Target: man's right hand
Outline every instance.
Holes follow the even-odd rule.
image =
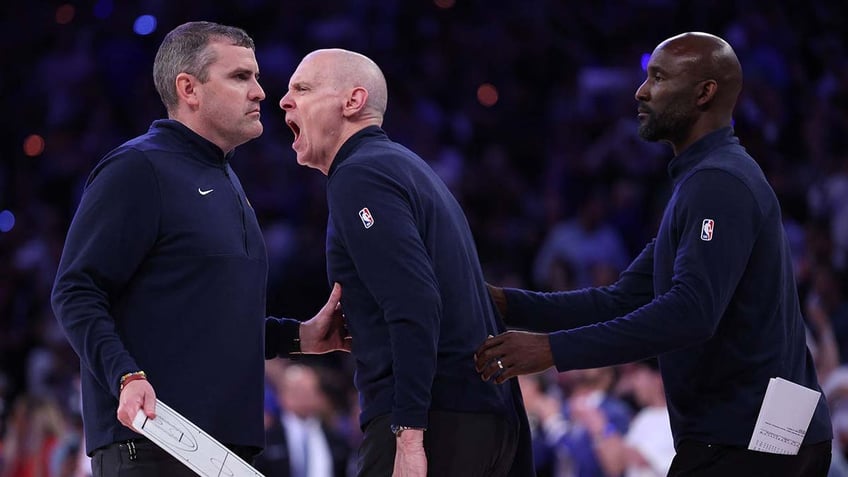
[[[351,351],[352,340],[346,329],[340,302],[342,294],[341,284],[335,283],[332,291],[327,302],[314,317],[300,325],[299,330],[301,352],[308,354],[321,354],[333,351]]]
[[[143,409],[148,418],[156,418],[155,409],[156,394],[150,383],[145,379],[140,379],[128,383],[119,394],[119,406],[117,410],[117,418],[123,425],[137,432],[132,423],[139,410]]]

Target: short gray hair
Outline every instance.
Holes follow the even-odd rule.
[[[208,80],[208,68],[216,59],[214,51],[208,48],[209,44],[216,41],[230,42],[230,44],[255,50],[254,40],[242,29],[211,22],[199,21],[185,23],[175,28],[167,34],[158,49],[153,66],[153,75],[155,86],[166,109],[170,112],[177,106],[178,102],[175,81],[177,75],[184,72],[197,77],[199,81],[204,82]]]

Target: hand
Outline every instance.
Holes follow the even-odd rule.
[[[392,477],[427,477],[427,459],[423,443],[423,430],[408,429],[403,431],[400,436],[396,439],[396,452]]]
[[[120,393],[119,398],[119,406],[117,410],[117,418],[123,425],[137,432],[132,423],[139,410],[143,409],[146,416],[151,419],[156,418],[155,409],[156,394],[153,388],[147,380],[142,379],[129,382]]]
[[[311,354],[320,354],[335,351],[351,351],[352,341],[346,330],[340,302],[342,291],[341,285],[336,282],[327,302],[314,317],[300,325],[299,332],[301,352]]]
[[[496,383],[500,384],[515,376],[540,372],[554,365],[549,339],[547,334],[516,331],[509,331],[494,337],[488,338],[478,349],[475,354],[476,368],[485,382],[494,377]]]

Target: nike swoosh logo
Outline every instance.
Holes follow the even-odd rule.
[[[215,189],[203,190],[200,188],[198,188],[198,191],[200,195],[204,196],[212,192]]]

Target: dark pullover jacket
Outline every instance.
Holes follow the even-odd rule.
[[[742,147],[730,128],[721,129],[701,138],[669,163],[669,172],[675,186],[655,240],[644,249],[613,286],[550,294],[507,289],[508,324],[541,331],[552,331],[550,342],[557,370],[608,366],[658,355],[676,444],[687,438],[709,443],[748,447],[770,377],[781,377],[820,392],[813,361],[805,343],[805,329],[800,310],[789,247],[783,228],[778,200],[758,165]],[[829,440],[832,435],[826,400],[822,394],[804,441],[808,444]]]
[[[329,218],[327,244],[328,274],[331,282],[341,282],[343,289],[342,305],[353,340],[352,352],[356,366],[355,383],[360,395],[361,412],[360,423],[363,428],[375,417],[390,414],[392,424],[426,428],[429,410],[503,414],[525,434],[525,446],[520,445],[515,466],[529,470],[512,475],[531,475],[532,469],[526,418],[515,378],[502,386],[483,381],[474,369],[473,352],[487,337],[506,330],[497,317],[484,281],[473,238],[463,212],[448,188],[422,159],[404,147],[391,141],[380,128],[371,126],[350,137],[337,154],[328,173]]]
[[[148,132],[111,151],[92,171],[69,231],[52,294],[53,308],[81,362],[83,412],[87,452],[118,441],[140,437],[116,420],[120,376],[132,371],[144,370],[158,397],[223,443],[263,448],[263,416],[264,322],[267,267],[266,251],[256,217],[225,155],[219,148],[174,120],[155,121]]]

